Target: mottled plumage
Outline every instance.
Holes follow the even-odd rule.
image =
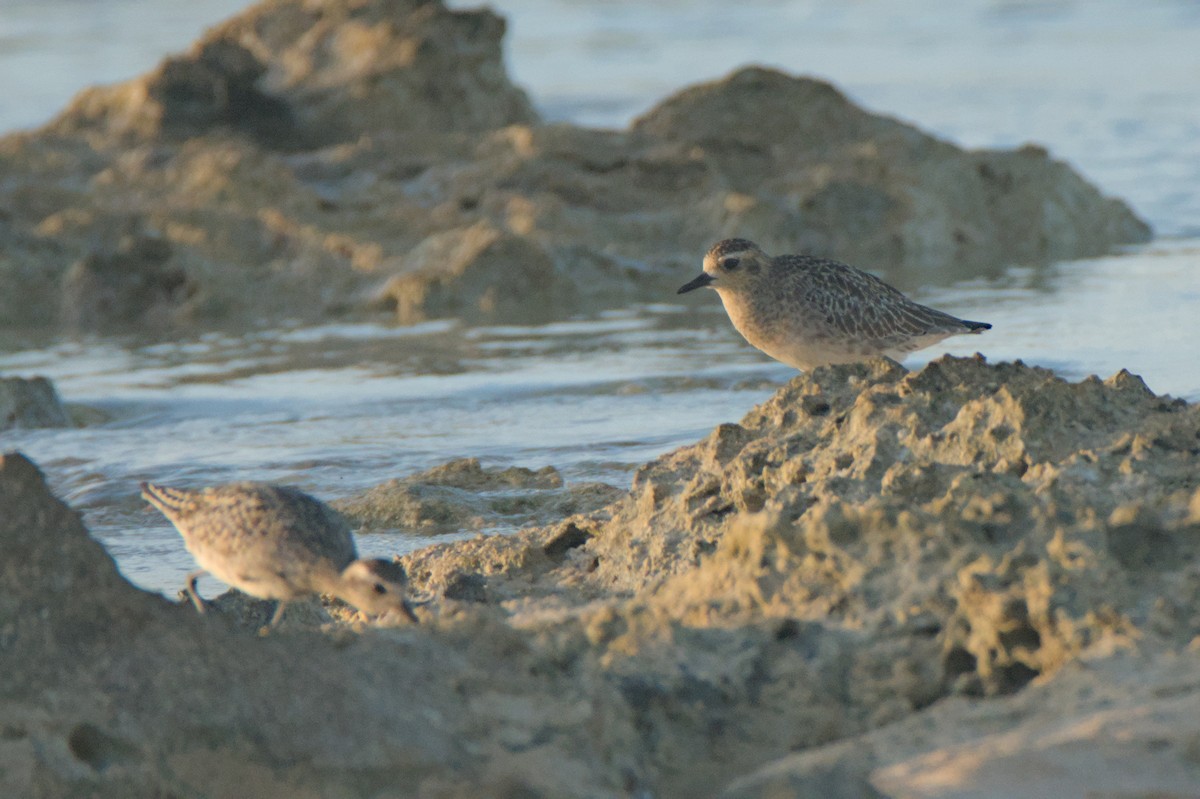
[[[875,276],[835,261],[804,255],[767,256],[755,243],[744,239],[726,239],[713,246],[705,256],[702,274],[678,290],[681,294],[703,286],[716,289],[735,328],[753,345],[775,359],[804,371],[821,365],[861,361],[882,355],[897,359],[953,335],[978,333],[991,328],[991,324],[967,321],[916,303]]]
[[[147,483],[141,485],[143,497],[161,511],[178,529],[186,546],[203,570],[189,576],[188,591],[201,612],[204,606],[195,592],[195,579],[205,571],[249,595],[281,601],[272,623],[278,623],[287,601],[304,596],[323,593],[335,595],[367,613],[378,614],[397,610],[415,621],[415,615],[405,599],[406,577],[400,565],[381,559],[359,559],[347,521],[321,501],[296,489],[261,483],[241,482],[200,490],[179,489]]]

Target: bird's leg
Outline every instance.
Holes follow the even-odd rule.
[[[288,603],[289,601],[280,599],[278,602],[274,613],[271,620],[267,626],[269,629],[273,629],[277,628],[281,621]]]
[[[199,613],[203,615],[208,611],[204,600],[199,595],[196,587],[198,578],[207,572],[204,570],[199,570],[188,574],[185,585],[184,592],[188,596]]]

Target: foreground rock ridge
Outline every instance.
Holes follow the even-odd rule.
[[[315,607],[269,638],[254,634],[262,613],[224,598],[206,618],[128,585],[70,509],[50,495],[36,466],[12,453],[0,465],[0,628],[1,792],[5,795],[356,796],[933,796],[1194,795],[1200,772],[1200,407],[1154,394],[1129,373],[1071,383],[1035,366],[946,357],[912,373],[889,361],[824,368],[796,378],[740,421],[642,467],[629,491],[605,506],[520,531],[430,547],[402,559],[422,605],[420,626],[365,628],[344,607]],[[356,497],[348,507],[367,520],[426,513],[445,487],[467,492],[501,483],[530,492],[562,489],[552,470],[490,472],[464,460]]]
[[[965,151],[900,122],[864,111],[827,83],[752,67],[668,97],[623,132],[544,123],[506,73],[500,56],[504,22],[489,11],[452,11],[432,0],[267,0],[208,32],[190,51],[125,84],[86,90],[47,127],[0,138],[0,317],[6,325],[85,331],[160,330],[389,312],[404,322],[438,315],[528,321],[660,295],[691,273],[712,241],[731,235],[751,237],[773,253],[800,251],[836,257],[906,284],[941,282],[993,273],[1005,266],[1105,254],[1117,244],[1147,240],[1150,230],[1122,202],[1104,197],[1069,167],[1033,145],[1014,151]]]

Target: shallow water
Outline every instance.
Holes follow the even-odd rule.
[[[136,496],[140,480],[193,485],[240,479],[263,479],[296,484],[331,499],[462,456],[478,456],[486,465],[557,466],[568,481],[597,480],[627,485],[632,468],[664,450],[701,437],[719,420],[735,418],[766,397],[789,370],[762,360],[725,333],[715,313],[696,314],[675,306],[645,307],[537,327],[469,328],[452,322],[407,328],[363,324],[266,331],[248,336],[211,335],[180,343],[124,347],[111,342],[65,345],[0,357],[0,371],[45,374],[54,380],[63,396],[106,414],[108,421],[72,431],[9,431],[3,447],[24,450],[46,470],[59,494],[86,513],[92,529],[108,546],[130,578],[151,588],[176,588],[191,563],[170,526]],[[362,548],[377,553],[409,551],[431,540],[399,532],[362,537]]]
[[[544,326],[473,328],[447,321],[408,328],[366,324],[273,330],[237,337],[212,334],[179,343],[136,346],[104,340],[0,355],[0,372],[49,375],[67,400],[101,412],[108,420],[75,430],[11,431],[3,434],[3,448],[23,450],[40,464],[61,496],[85,513],[92,531],[105,542],[130,580],[163,591],[178,587],[192,563],[171,527],[136,496],[142,479],[198,486],[242,478],[294,483],[328,500],[462,456],[477,456],[487,465],[556,466],[568,481],[597,480],[627,486],[633,467],[665,451],[697,440],[719,422],[737,420],[796,372],[756,353],[731,330],[714,295],[704,293],[691,306],[643,306]],[[1200,400],[1200,369],[1179,370],[1172,356],[1200,334],[1194,318],[1155,315],[1181,274],[1192,268],[1200,249],[1152,245],[1131,256],[1068,263],[1045,271],[1015,269],[991,284],[966,284],[917,295],[966,316],[991,321],[997,328],[982,336],[954,339],[909,361],[913,367],[944,351],[965,355],[980,349],[994,359],[1023,358],[1075,379],[1097,371],[1103,377],[1133,363],[1154,389]],[[411,551],[435,539],[397,531],[361,537],[362,549],[375,554]],[[1156,351],[1142,342],[1156,334],[1164,345]]]
[[[1158,391],[1200,400],[1200,312],[1200,46],[1200,9],[1192,2],[968,2],[959,4],[859,2],[632,3],[579,4],[562,0],[517,0],[497,4],[510,19],[509,55],[512,71],[548,117],[617,126],[676,88],[753,61],[829,78],[857,100],[969,146],[1008,146],[1032,139],[1075,164],[1108,192],[1128,198],[1161,234],[1155,243],[1109,257],[1036,269],[1015,267],[996,280],[914,289],[918,299],[996,326],[983,336],[957,339],[909,361],[912,367],[944,351],[1043,364],[1071,378],[1129,368]],[[74,431],[5,431],[0,448],[22,450],[39,462],[62,497],[80,509],[130,578],[146,587],[173,592],[193,565],[171,527],[136,496],[140,480],[199,485],[242,478],[293,482],[329,500],[461,456],[477,456],[487,465],[556,466],[568,480],[602,480],[626,486],[633,467],[741,416],[794,373],[741,343],[708,292],[541,326],[475,328],[453,321],[406,328],[377,324],[275,329],[244,335],[218,334],[157,346],[108,339],[25,350],[0,340],[0,373],[51,376],[64,398],[104,417]],[[120,79],[151,67],[160,55],[183,47],[237,2],[10,0],[0,5],[0,79],[13,90],[0,100],[0,127],[27,126],[47,119],[73,91],[95,79]],[[362,549],[379,554],[411,550],[430,540],[398,532],[363,537]]]

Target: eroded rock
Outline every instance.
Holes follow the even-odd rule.
[[[1147,620],[1136,575],[1152,551],[1179,562],[1195,556],[1195,529],[1187,519],[1200,418],[1193,407],[1155,396],[1128,373],[1071,385],[1043,369],[945,357],[914,374],[885,361],[843,369],[819,369],[795,381],[735,427],[720,428],[705,442],[666,457],[639,472],[631,495],[587,546],[601,561],[594,578],[632,587],[657,576],[666,581],[659,593],[679,611],[689,600],[700,612],[717,604],[789,617],[835,619],[854,629],[903,630],[941,642],[943,673],[926,675],[958,690],[1006,693],[1056,668],[1102,638],[1126,639]],[[709,541],[712,555],[697,557],[696,541]]]
[[[67,328],[77,331],[108,331],[127,328],[134,324],[154,328],[168,327],[185,313],[184,306],[196,288],[181,268],[171,263],[171,246],[158,236],[123,236],[114,251],[95,251],[76,262],[63,276],[61,316]]]
[[[494,616],[479,613],[426,621],[438,634],[401,629],[329,636],[300,630],[263,637],[134,588],[122,578],[102,547],[88,536],[76,514],[50,495],[37,468],[19,454],[0,458],[0,646],[0,717],[0,793],[9,796],[130,796],[166,793],[219,796],[368,795],[384,784],[427,795],[617,795],[643,774],[624,703],[610,687],[595,694]]]
[[[0,377],[0,430],[16,428],[71,427],[71,420],[51,381],[43,377],[24,378],[14,377]]]
[[[558,296],[569,290],[562,285],[550,255],[532,240],[480,224],[469,228],[436,234],[418,245],[405,259],[406,271],[388,280],[380,291],[377,301],[394,309],[399,320],[406,323],[420,321],[429,317],[510,318],[517,316],[534,319],[541,310],[543,322],[554,317]]]
[[[895,120],[861,110],[828,83],[750,67],[721,80],[686,89],[663,102],[635,122],[633,130],[696,148],[724,179],[726,219],[711,218],[717,229],[753,239],[775,254],[800,249],[895,274],[920,269],[943,273],[955,261],[972,263],[976,269],[1102,254],[1117,242],[1148,239],[1148,228],[1127,210],[1100,195],[1065,164],[1052,160],[1044,149],[1029,146],[1013,152],[963,150]]]
[[[449,11],[439,2],[416,0],[363,3],[289,0],[259,4],[207,33],[186,55],[169,58],[153,73],[121,85],[88,89],[50,126],[54,132],[71,133],[96,129],[143,138],[188,138],[223,128],[246,134],[272,149],[311,148],[351,141],[374,132],[484,130],[536,119],[526,95],[508,81],[500,60],[504,21],[487,10]]]
[[[621,132],[541,123],[500,63],[502,21],[487,11],[451,11],[435,0],[282,0],[260,4],[210,31],[189,53],[168,59],[153,73],[121,85],[87,90],[45,130],[0,138],[0,303],[11,325],[48,324],[47,309],[78,307],[79,280],[66,271],[105,272],[112,228],[152,231],[171,251],[168,283],[151,281],[167,295],[167,325],[207,325],[393,311],[403,322],[442,316],[530,323],[669,294],[717,238],[752,237],[772,253],[803,251],[837,257],[906,285],[945,282],[996,273],[1014,263],[1033,265],[1108,252],[1118,244],[1147,240],[1149,229],[1122,202],[1106,198],[1068,167],[1034,146],[1011,152],[967,152],[902,123],[859,109],[829,84],[754,67],[680,91]],[[142,323],[135,304],[113,301],[114,314]],[[86,326],[96,313],[67,313],[62,321]]]
[[[213,794],[252,782],[263,796],[288,795],[300,783],[315,791],[354,792],[381,779],[425,793],[540,791],[544,795],[709,795],[727,785],[729,796],[934,796],[952,775],[961,789],[1002,797],[1006,785],[1052,796],[1106,789],[1115,772],[1089,770],[1080,751],[1103,751],[1106,762],[1131,763],[1150,755],[1154,770],[1126,773],[1129,790],[1170,795],[1195,777],[1196,642],[1200,640],[1199,407],[1155,395],[1130,373],[1071,383],[1037,367],[945,357],[914,373],[887,361],[819,369],[795,379],[743,419],[640,469],[631,491],[605,507],[516,532],[432,546],[402,558],[420,603],[420,624],[385,630],[364,627],[335,607],[262,639],[216,612],[205,617],[129,587],[69,510],[49,496],[34,466],[8,455],[0,470],[0,547],[13,555],[0,566],[0,695],[8,731],[0,740],[0,789],[22,796],[35,784],[115,796],[162,787]],[[436,468],[409,485],[484,495],[494,490],[559,491],[553,471],[491,470],[461,460]]]
[[[415,475],[388,482],[332,504],[362,530],[397,529],[427,534],[506,526],[517,527],[601,508],[621,493],[616,488],[604,484],[590,483],[565,486],[556,469],[548,467],[535,471],[520,467],[483,469],[478,459],[468,458],[451,461]]]
[[[1004,799],[1014,796],[1059,796],[1111,792],[1129,796],[1188,797],[1200,780],[1200,760],[1197,756],[1197,708],[1200,696],[1195,687],[1194,664],[1182,659],[1121,656],[1069,668],[1052,682],[1032,688],[1000,704],[947,701],[902,722],[841,743],[787,756],[729,784],[719,795],[724,799],[834,797],[871,799],[900,796],[921,799],[952,796]]]
[[[1127,651],[1152,660],[1161,653],[1182,652],[1200,632],[1196,561],[1200,530],[1195,521],[1200,424],[1197,407],[1155,395],[1129,373],[1071,384],[1037,367],[946,357],[912,374],[890,361],[817,370],[795,380],[741,421],[640,469],[630,494],[598,514],[512,536],[444,546],[407,556],[410,574],[431,591],[443,574],[483,574],[490,602],[507,608],[522,629],[541,629],[554,618],[560,631],[576,618],[603,670],[618,680],[640,723],[658,744],[650,751],[666,792],[692,793],[768,751],[806,750],[915,717],[948,696],[1020,696],[1037,677],[1045,684],[1070,665]],[[794,784],[872,796],[874,758],[857,765],[839,760],[811,762]],[[668,753],[688,752],[686,769]]]

